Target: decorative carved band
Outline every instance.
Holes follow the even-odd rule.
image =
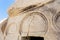
[[[10,17],[19,15],[19,13],[24,12],[27,10],[30,10],[28,11],[35,9],[39,7],[41,7],[52,2],[54,2],[54,0],[50,0],[45,2],[44,2],[32,5],[28,6],[29,7],[19,8],[15,8],[13,7],[10,9],[8,11]]]

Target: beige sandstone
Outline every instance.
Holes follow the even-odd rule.
[[[13,2],[13,5],[10,6],[8,10],[8,13],[9,17],[3,20],[2,21],[1,23],[0,21],[0,40],[32,40],[28,38],[31,37],[43,37],[44,39],[45,40],[60,40],[60,0],[16,0],[14,4]],[[27,38],[28,39],[25,38],[26,36]]]

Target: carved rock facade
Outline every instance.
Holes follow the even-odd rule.
[[[7,19],[0,23],[0,27],[1,25],[0,30],[1,31],[0,35],[2,35],[2,37],[0,39],[3,40],[36,40],[31,38],[37,38],[37,39],[42,37],[44,39],[38,39],[41,40],[60,40],[59,36],[60,38],[60,0],[41,0],[43,1],[39,0],[34,0],[36,1],[32,0],[16,0],[16,3],[15,1],[14,5],[11,6],[8,10],[9,17]]]

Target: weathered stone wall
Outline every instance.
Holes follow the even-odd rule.
[[[4,40],[22,40],[22,37],[34,36],[37,37],[44,37],[44,40],[60,40],[59,36],[60,38],[60,33],[59,35],[60,31],[60,0],[41,0],[43,1],[39,0],[16,0],[16,2],[11,6],[10,7],[8,10],[9,17],[7,23],[6,27],[3,33],[4,33]],[[2,29],[1,33],[3,31]]]

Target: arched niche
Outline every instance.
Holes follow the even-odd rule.
[[[38,12],[33,12],[28,14],[27,14],[21,22],[20,26],[20,30],[21,34],[26,33],[27,33],[27,37],[29,35],[30,36],[34,36],[34,33],[37,33],[35,34],[40,36],[41,34],[41,36],[46,34],[46,33],[48,29],[48,23],[47,19],[42,13]]]

